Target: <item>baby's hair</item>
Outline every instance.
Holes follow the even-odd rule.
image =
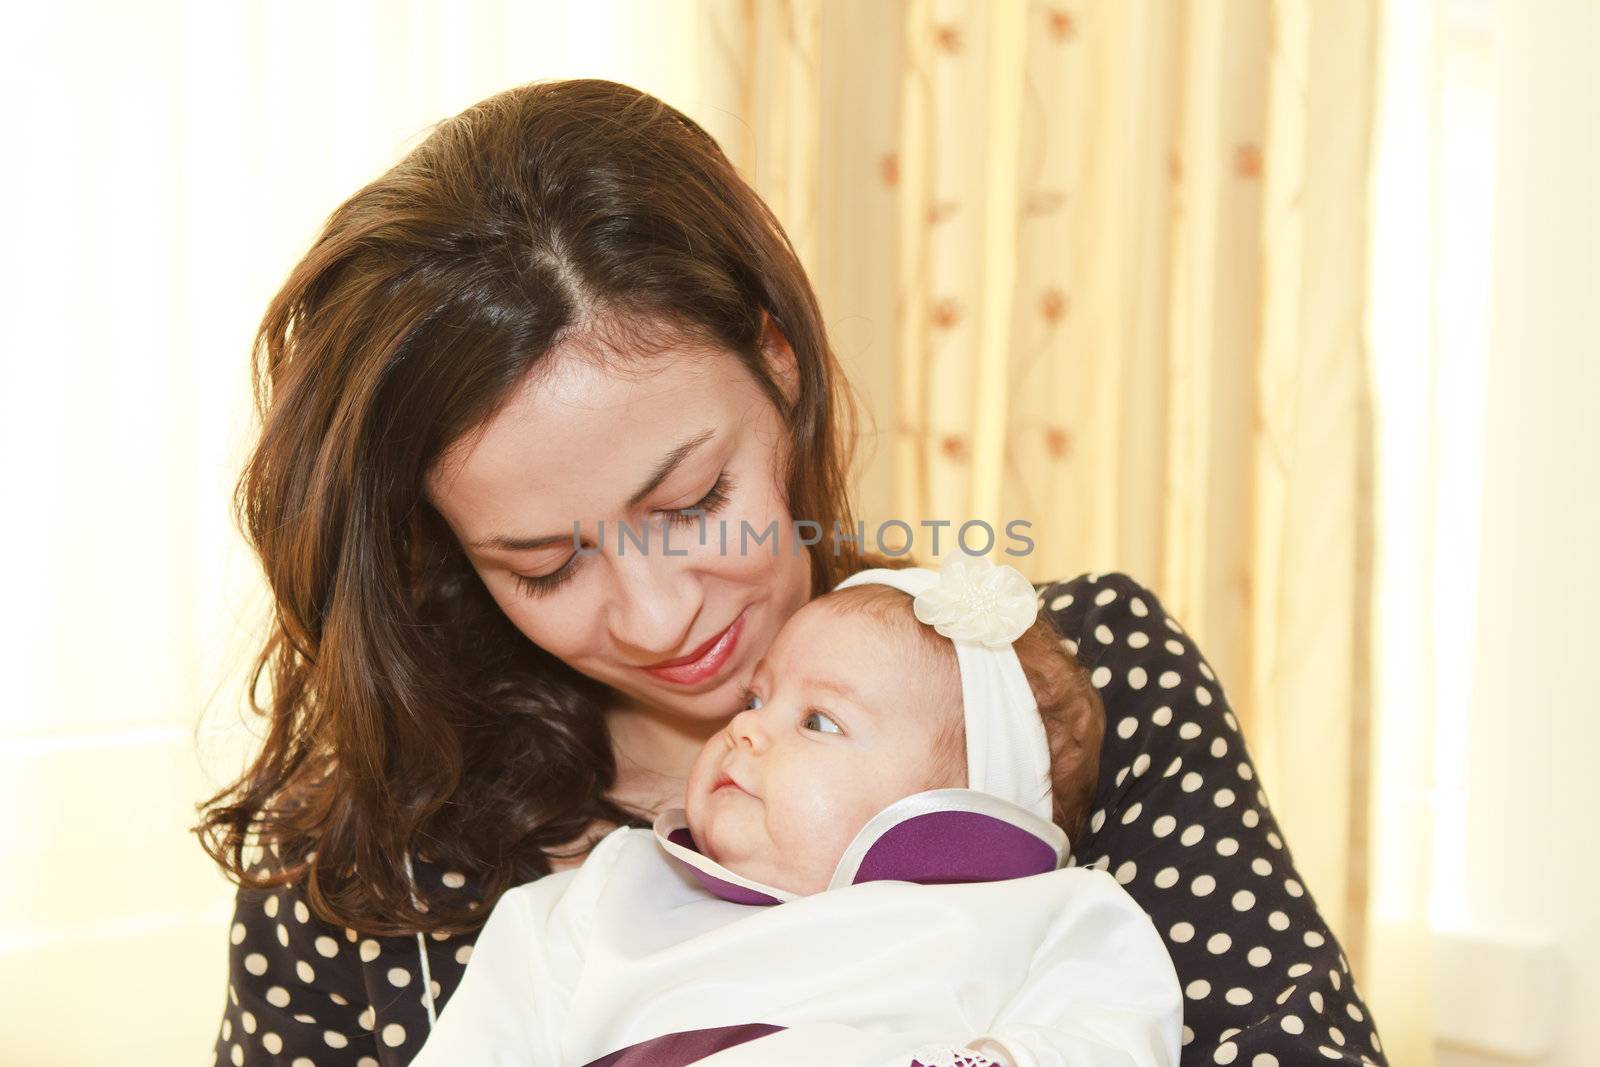
[[[1096,787],[1105,719],[1102,703],[1085,670],[1068,649],[1047,617],[1041,614],[1012,645],[1036,701],[1050,747],[1054,806],[1053,821],[1065,832],[1074,849],[1087,822]],[[917,620],[912,610],[912,598],[894,587],[873,583],[825,594],[830,606],[849,611],[862,611],[891,627],[907,640],[906,653],[925,656],[941,667],[947,664],[952,677],[959,677],[954,646],[931,627]],[[957,714],[946,717],[935,740],[936,757],[965,783],[966,748],[963,716]]]

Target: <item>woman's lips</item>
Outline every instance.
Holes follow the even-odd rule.
[[[656,679],[679,685],[694,685],[718,674],[727,663],[736,647],[748,608],[742,610],[728,627],[688,656],[642,669]]]

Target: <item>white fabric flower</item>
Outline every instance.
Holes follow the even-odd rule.
[[[991,648],[1007,646],[1028,629],[1038,615],[1037,593],[1021,572],[1008,565],[997,565],[985,557],[970,556],[957,552],[945,558],[936,584],[914,598],[915,617],[949,639],[975,641]]]

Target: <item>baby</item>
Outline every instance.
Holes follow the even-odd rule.
[[[579,1067],[729,1067],[799,1063],[883,1065],[1177,1064],[1182,992],[1159,936],[1131,898],[1103,871],[1062,866],[1092,799],[1104,719],[1098,696],[1038,610],[1034,590],[1016,570],[957,555],[938,573],[921,568],[865,570],[796,612],[754,671],[741,712],[700,751],[689,777],[684,808],[663,812],[651,830],[617,829],[599,842],[584,863],[505,893],[479,935],[470,966],[414,1065],[534,1064]]]

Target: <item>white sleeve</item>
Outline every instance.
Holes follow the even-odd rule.
[[[1036,951],[1027,979],[984,1034],[967,1043],[971,1048],[1018,1067],[1172,1067],[1178,1063],[1181,1043],[1182,989],[1169,956],[1150,919],[1109,874],[1084,869],[1069,904],[1064,907]]]
[[[619,829],[597,844],[582,866],[558,872],[507,891],[494,906],[475,943],[463,977],[411,1067],[532,1067],[555,1063],[572,991],[583,962],[583,947],[599,892],[622,840]]]

